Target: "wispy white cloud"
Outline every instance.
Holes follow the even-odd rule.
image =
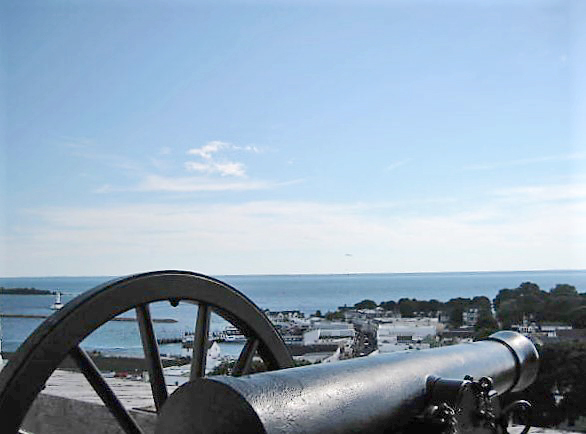
[[[299,179],[281,182],[260,180],[244,180],[238,181],[214,180],[204,177],[171,177],[156,175],[147,175],[138,185],[122,186],[114,186],[110,184],[105,184],[92,191],[97,194],[104,194],[116,192],[172,192],[176,193],[211,192],[244,191],[269,190],[303,183],[304,179]]]
[[[195,155],[207,159],[213,158],[213,155],[223,150],[232,150],[248,152],[253,153],[261,153],[262,149],[255,145],[237,145],[227,142],[216,140],[214,140],[207,143],[203,146],[198,148],[192,148],[186,152],[190,155]]]
[[[219,141],[211,141],[207,143],[203,146],[198,148],[194,148],[187,151],[188,155],[193,155],[201,157],[205,159],[211,159],[213,155],[223,149],[230,148],[232,145],[226,142]]]
[[[489,163],[483,163],[470,165],[463,168],[466,170],[493,170],[510,167],[524,166],[529,165],[547,163],[569,161],[577,161],[586,159],[586,153],[580,152],[567,154],[555,155],[537,157]]]
[[[244,163],[232,162],[220,163],[211,161],[201,162],[196,162],[190,161],[185,163],[186,170],[210,174],[219,174],[222,176],[229,176],[244,177],[246,174]]]
[[[156,175],[149,175],[133,190],[137,191],[178,192],[231,191],[265,190],[277,187],[280,184],[262,181],[217,182],[204,177],[167,177]]]
[[[246,169],[244,163],[220,159],[217,157],[223,151],[242,151],[250,153],[260,153],[261,151],[259,147],[252,145],[241,146],[217,140],[206,143],[203,147],[188,149],[187,154],[202,158],[200,161],[187,161],[184,165],[187,170],[209,175],[244,177],[246,176]]]
[[[161,147],[153,155],[133,160],[116,155],[98,151],[97,147],[89,140],[84,139],[79,141],[69,140],[63,143],[70,150],[69,152],[82,158],[92,159],[116,168],[125,170],[125,174],[131,181],[125,185],[107,183],[93,189],[93,193],[104,194],[119,192],[146,191],[159,192],[210,192],[263,190],[272,189],[301,182],[297,180],[281,182],[248,178],[245,163],[225,160],[218,158],[223,151],[238,151],[252,153],[261,153],[262,149],[254,145],[237,146],[230,143],[217,140],[208,142],[204,146],[187,151],[188,155],[199,157],[197,161],[182,161],[182,166],[186,173],[173,175],[167,175],[172,172],[177,173],[177,159],[172,156],[172,149],[167,146]],[[235,178],[240,180],[234,182],[228,181],[224,178]],[[199,176],[188,176],[188,172],[194,173]]]
[[[233,148],[233,149],[241,151],[249,152],[254,153],[260,153],[262,152],[261,148],[253,145],[239,146],[234,145]]]

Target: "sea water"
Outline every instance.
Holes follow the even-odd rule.
[[[457,297],[472,297],[482,295],[493,299],[500,289],[517,287],[520,283],[529,281],[538,284],[543,290],[549,290],[557,284],[564,283],[575,285],[579,292],[586,292],[586,270],[570,271],[485,272],[469,273],[416,273],[382,274],[306,275],[216,276],[221,280],[233,286],[242,292],[262,309],[279,310],[299,310],[309,315],[319,309],[323,314],[344,305],[350,306],[364,299],[371,299],[378,303],[405,297],[423,300],[433,299],[444,301]],[[83,341],[82,347],[91,350],[97,350],[107,355],[132,356],[141,356],[142,350],[137,324],[133,322],[111,322],[102,326]],[[35,278],[20,277],[16,278],[0,278],[0,286],[8,288],[15,287],[30,287],[63,292],[63,303],[100,284],[109,281],[113,277],[57,277]],[[177,323],[155,323],[155,330],[158,338],[179,338],[186,332],[193,331],[197,310],[197,306],[184,303],[175,308],[165,301],[151,304],[152,318],[173,318]],[[48,295],[4,295],[0,296],[0,312],[5,314],[50,315],[54,296]],[[14,351],[44,320],[34,318],[2,318],[2,351]],[[161,353],[171,355],[186,355],[187,351],[178,344],[167,344],[160,347]],[[237,355],[242,345],[222,344],[221,349],[223,355]],[[214,332],[220,330],[228,324],[221,318],[213,315],[211,327]],[[124,315],[133,317],[133,311]]]

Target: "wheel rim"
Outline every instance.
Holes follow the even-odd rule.
[[[51,316],[38,327],[17,350],[0,374],[0,412],[3,416],[3,427],[11,432],[17,432],[28,410],[48,379],[66,356],[71,356],[122,427],[127,432],[140,432],[124,414],[125,410],[109,393],[107,385],[87,355],[79,346],[83,339],[99,327],[121,313],[135,308],[156,408],[160,409],[167,396],[161,362],[150,316],[149,304],[159,301],[185,301],[198,304],[198,317],[196,322],[190,379],[204,375],[209,321],[212,311],[218,314],[241,330],[247,339],[233,372],[239,374],[248,373],[254,354],[259,353],[269,371],[293,366],[293,362],[283,341],[270,322],[258,307],[243,294],[229,285],[216,279],[196,273],[181,271],[159,271],[130,276],[108,282],[84,293],[77,297]]]

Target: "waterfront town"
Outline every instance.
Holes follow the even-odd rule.
[[[527,336],[539,349],[541,366],[538,378],[526,391],[512,395],[511,399],[528,399],[534,406],[531,425],[541,427],[556,427],[575,432],[586,432],[586,407],[582,398],[586,393],[586,293],[579,293],[573,285],[559,284],[545,291],[532,282],[523,282],[517,288],[501,290],[492,301],[483,296],[452,299],[448,301],[403,299],[378,303],[372,300],[362,300],[351,306],[341,306],[334,312],[317,312],[307,315],[297,310],[277,311],[264,311],[281,335],[297,364],[326,363],[357,357],[369,357],[399,351],[416,351],[436,347],[469,342],[485,338],[499,330],[514,330]],[[208,375],[229,373],[234,361],[222,359],[215,342],[208,352]],[[168,385],[176,385],[185,380],[189,370],[179,367],[171,367],[166,369]],[[239,340],[233,329],[227,334],[214,336],[218,340]],[[257,369],[262,370],[262,364],[257,364]]]
[[[346,359],[403,351],[417,351],[436,347],[469,342],[485,338],[499,330],[514,330],[525,335],[538,347],[540,355],[540,373],[535,383],[514,398],[529,399],[534,407],[532,425],[544,427],[558,427],[578,432],[586,432],[585,416],[586,410],[582,398],[586,392],[586,293],[579,293],[573,285],[559,284],[547,291],[528,281],[513,289],[502,289],[492,302],[487,297],[457,298],[445,302],[404,298],[397,301],[384,301],[379,303],[367,299],[350,306],[341,306],[334,312],[317,312],[309,314],[296,310],[275,311],[265,310],[264,313],[278,331],[298,366],[317,363],[332,363]],[[103,374],[122,394],[132,407],[148,407],[150,390],[144,361],[139,359],[106,357],[96,352],[89,354]],[[205,367],[206,375],[232,374],[235,358],[221,353],[220,344],[243,345],[247,338],[236,327],[228,326],[223,330],[211,334]],[[46,385],[46,393],[70,399],[72,390],[80,392],[76,399],[93,402],[97,398],[84,386],[81,374],[75,372],[75,366],[66,359],[61,370],[56,371]],[[162,355],[164,378],[170,392],[190,379],[190,357],[169,357]],[[178,338],[184,348],[193,347],[193,335],[186,334]],[[253,360],[253,372],[264,370],[262,360]]]

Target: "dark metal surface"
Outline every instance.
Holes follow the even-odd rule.
[[[234,367],[232,372],[233,376],[239,376],[250,373],[252,365],[254,355],[258,348],[259,343],[258,339],[248,339]]]
[[[141,305],[136,307],[136,311],[140,334],[148,369],[149,379],[156,409],[159,411],[167,398],[168,394],[164,377],[162,364],[158,349],[158,346],[148,305]]]
[[[263,429],[257,432],[278,433],[310,433],[393,432],[425,409],[429,376],[462,379],[467,375],[477,378],[490,377],[497,395],[517,388],[531,378],[532,374],[525,375],[525,371],[534,372],[537,364],[537,353],[532,343],[522,335],[497,333],[490,340],[420,351],[401,352],[361,358],[330,364],[315,365],[240,377],[215,377],[211,379],[199,379],[181,386],[168,400],[161,413],[157,427],[157,433],[223,432],[219,425],[227,410],[218,403],[240,409],[240,419],[230,410],[230,418],[234,420],[260,421]],[[180,419],[183,430],[175,423]],[[535,358],[523,356],[533,354]]]
[[[200,303],[198,307],[198,312],[194,334],[193,352],[190,376],[191,380],[205,376],[209,330],[211,310],[210,306]]]
[[[215,279],[195,273],[180,271],[160,271],[131,276],[115,280],[99,286],[77,297],[52,315],[35,330],[13,355],[0,374],[0,410],[3,433],[16,433],[32,403],[51,374],[71,351],[76,349],[83,339],[99,327],[121,313],[153,302],[167,300],[175,302],[181,300],[207,306],[237,327],[248,337],[259,340],[258,352],[269,370],[292,367],[293,362],[281,338],[265,315],[244,295],[230,286]],[[138,320],[143,322],[143,341],[154,371],[158,371],[158,350],[154,350],[156,344],[149,335],[149,326],[143,311]],[[160,404],[164,399],[164,393],[159,378],[153,388]]]
[[[476,381],[471,377],[467,376],[460,380],[440,378],[434,378],[428,379],[427,405],[422,415],[401,430],[405,433],[416,432],[425,432],[443,434],[502,434],[501,425],[501,411],[497,393],[493,388],[491,379],[487,377],[482,377]]]
[[[535,381],[538,373],[538,355],[537,351],[533,345],[530,346],[526,344],[527,340],[523,335],[512,331],[500,331],[490,336],[488,339],[498,341],[502,343],[508,347],[516,359],[517,363],[516,380],[510,391],[515,392],[523,390]]]

